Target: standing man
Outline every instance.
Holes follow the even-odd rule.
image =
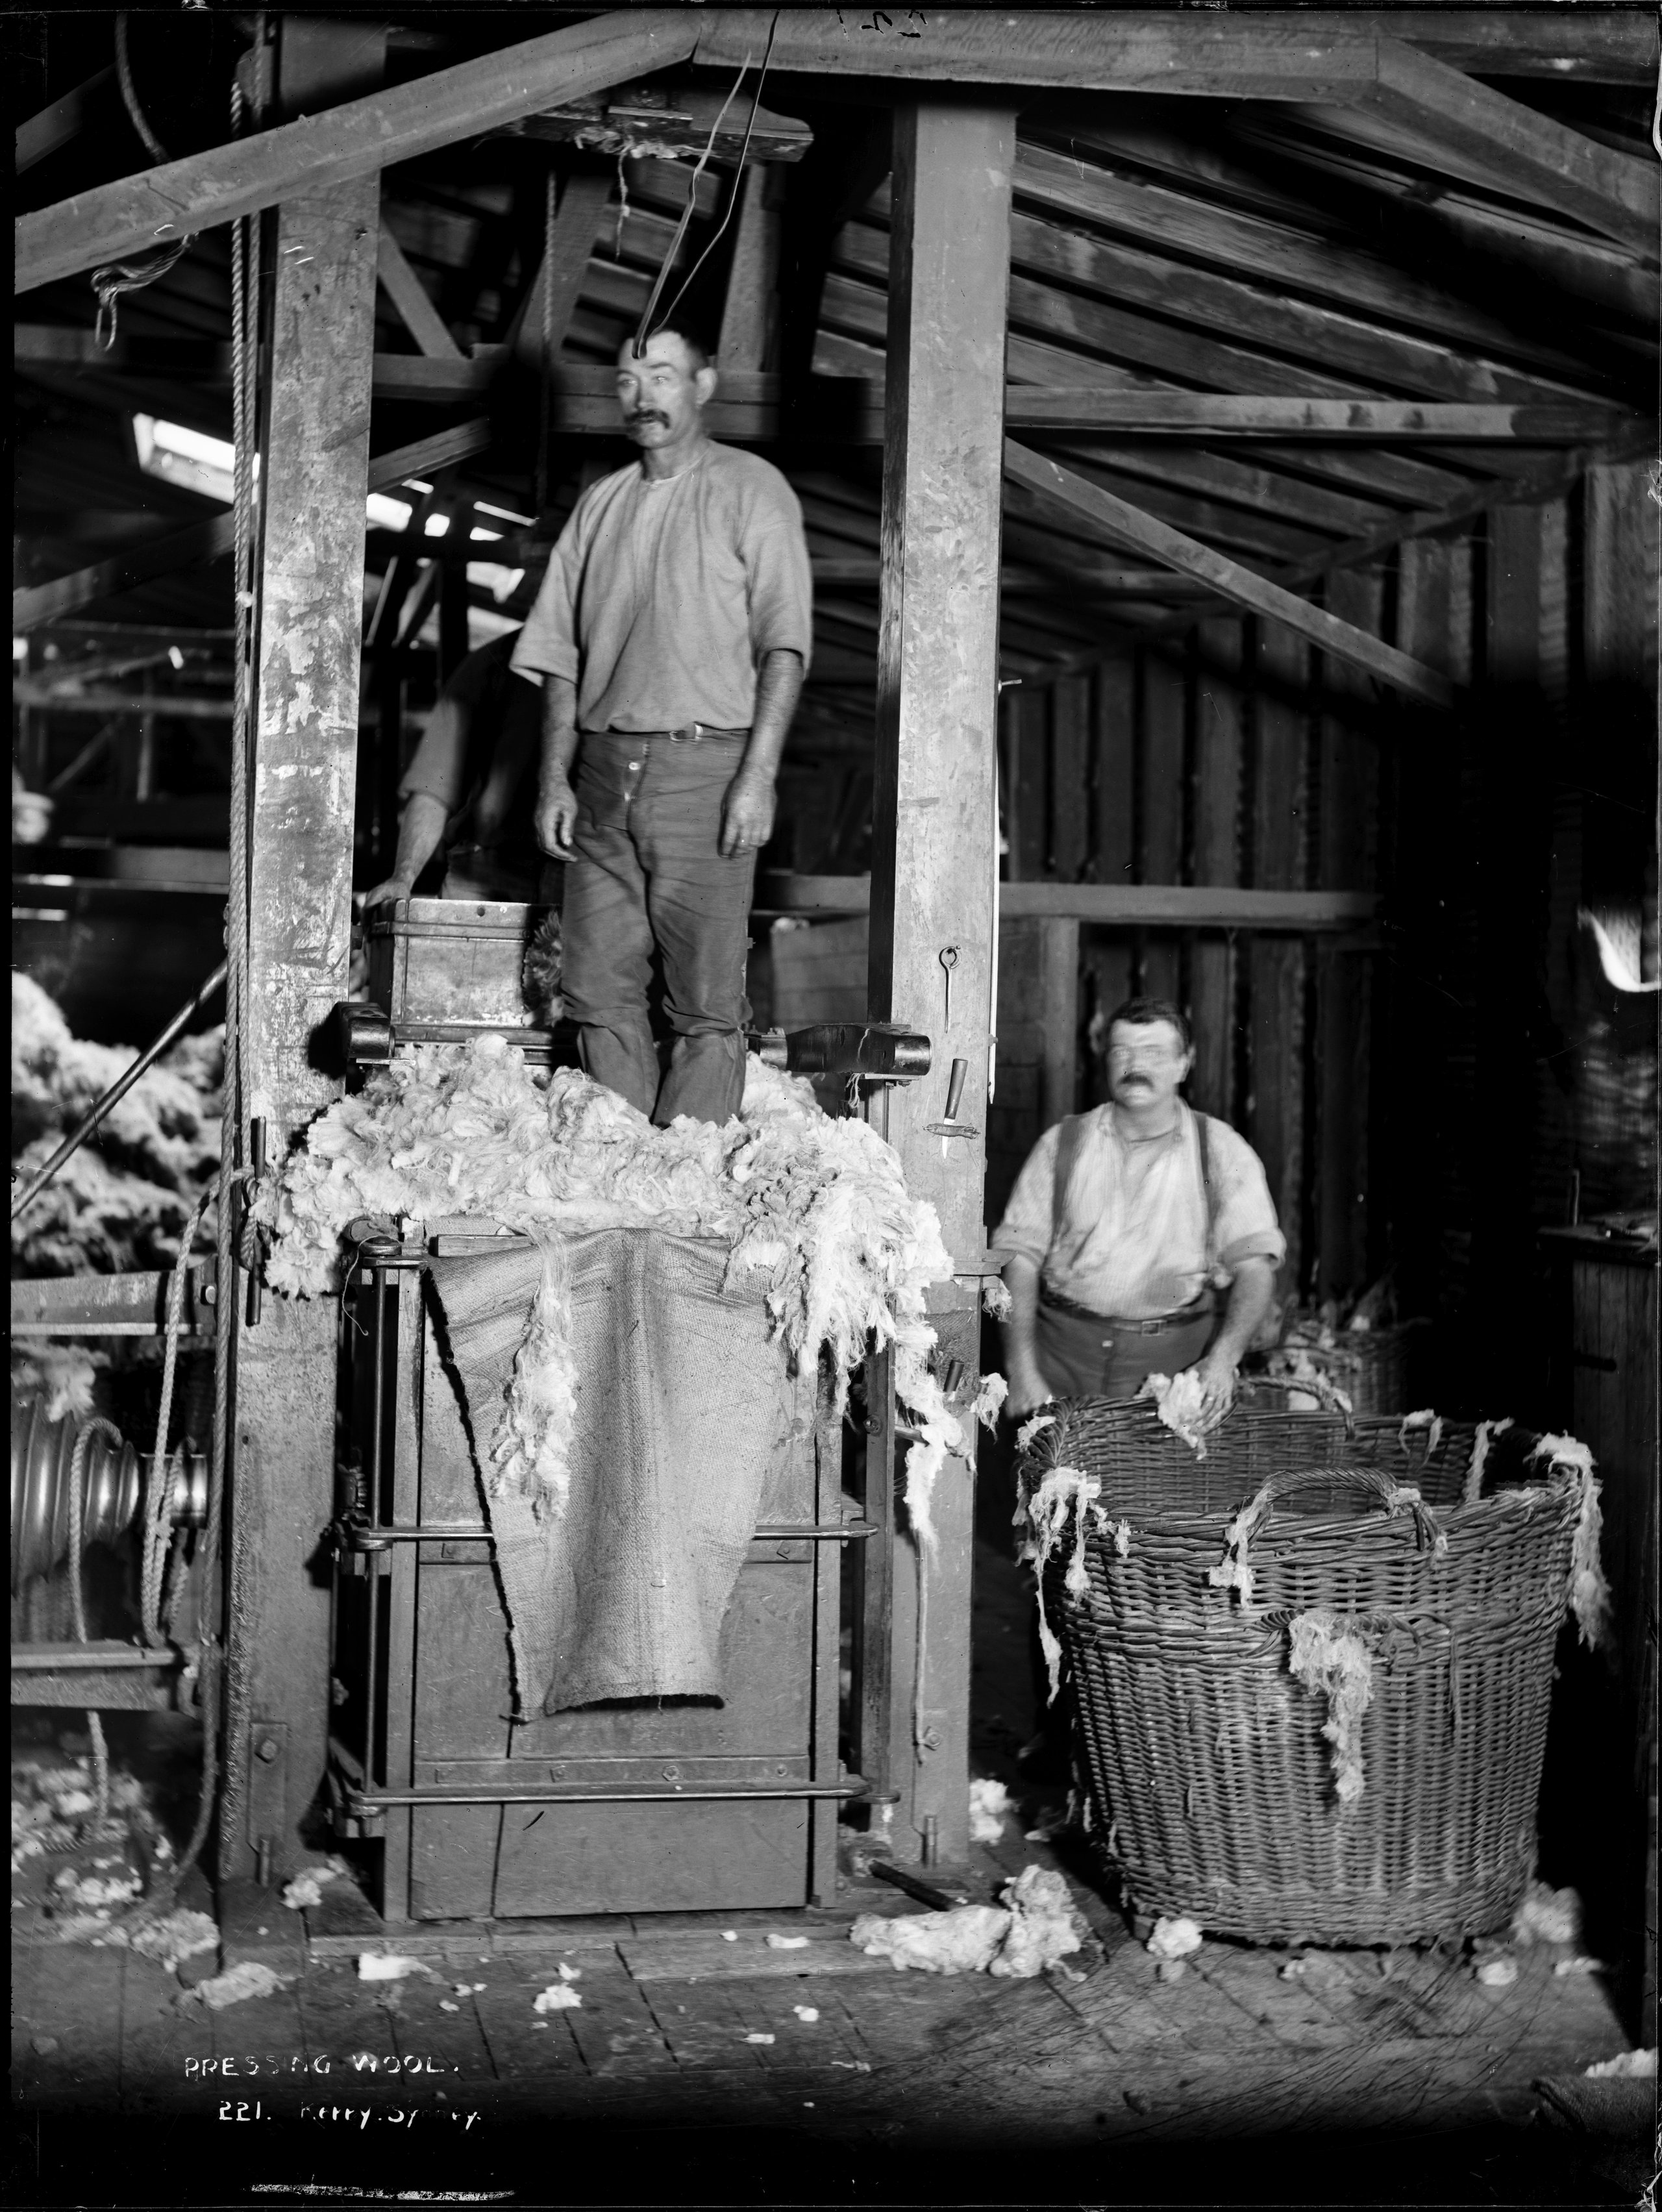
[[[513,673],[510,662],[520,633],[516,627],[465,656],[445,685],[399,785],[399,831],[393,873],[363,896],[364,908],[409,897],[424,868],[442,846],[446,860],[440,896],[451,899],[558,903],[561,869],[541,854],[533,824],[538,780],[541,699],[537,687]]]
[[[762,459],[712,442],[702,422],[718,378],[705,347],[682,327],[665,327],[619,350],[616,389],[624,426],[640,458],[584,493],[561,536],[512,663],[515,673],[543,685],[541,777],[535,828],[544,852],[567,859],[563,919],[565,995],[585,1071],[664,1126],[682,1115],[719,1123],[738,1112],[743,1089],[747,927],[756,854],[773,831],[775,774],[811,651],[811,580],[799,505],[783,476]],[[653,950],[660,955],[675,1049],[663,1080],[646,1012]]]
[[[1012,1254],[1004,1271],[1012,1307],[1005,1327],[1010,1412],[1023,1413],[1054,1396],[1133,1397],[1147,1374],[1197,1367],[1203,1387],[1203,1419],[1219,1419],[1232,1401],[1238,1364],[1271,1303],[1275,1273],[1286,1251],[1262,1166],[1253,1149],[1227,1124],[1194,1112],[1178,1094],[1193,1064],[1192,1030],[1182,1012],[1166,1001],[1138,997],[1113,1013],[1107,1034],[1108,1103],[1048,1129],[1023,1165],[993,1243]]]

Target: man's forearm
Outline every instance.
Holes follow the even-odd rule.
[[[541,763],[541,785],[545,787],[551,781],[568,781],[579,741],[576,722],[576,685],[572,680],[549,674],[544,679],[543,689]]]
[[[1013,1255],[1004,1267],[1004,1279],[1010,1297],[1010,1310],[1003,1324],[1007,1363],[1014,1369],[1036,1360],[1036,1320],[1040,1269],[1025,1255]]]
[[[764,654],[758,672],[757,690],[749,737],[739,772],[743,775],[764,778],[770,783],[775,781],[784,745],[804,684],[804,671],[801,656],[792,649],[775,648]]]
[[[1212,1347],[1238,1366],[1271,1303],[1276,1268],[1267,1258],[1255,1255],[1239,1262],[1226,1305],[1224,1321]]]

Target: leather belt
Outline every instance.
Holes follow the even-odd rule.
[[[695,721],[674,729],[639,731],[622,731],[612,729],[601,732],[581,732],[582,736],[598,735],[629,743],[652,738],[663,738],[673,743],[697,743],[706,738],[749,739],[749,728],[736,729],[718,727]]]
[[[1061,1314],[1089,1322],[1119,1333],[1153,1336],[1192,1326],[1194,1322],[1210,1316],[1216,1309],[1216,1302],[1209,1294],[1186,1308],[1171,1314],[1144,1319],[1125,1318],[1098,1314],[1064,1297],[1041,1290],[1039,1303]]]

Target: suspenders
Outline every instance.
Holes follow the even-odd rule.
[[[1067,1115],[1060,1124],[1052,1185],[1052,1244],[1059,1231],[1063,1198],[1077,1161],[1086,1115]],[[1210,1116],[1194,1111],[1198,1142],[1201,1180],[1206,1224],[1206,1256],[1208,1278],[1216,1261],[1214,1245],[1216,1199]]]

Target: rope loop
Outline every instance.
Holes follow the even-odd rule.
[[[117,301],[121,295],[146,288],[172,270],[195,241],[195,234],[188,234],[148,260],[112,262],[93,270],[90,281],[99,305],[94,330],[95,343],[101,351],[111,351],[116,337],[118,316]]]

